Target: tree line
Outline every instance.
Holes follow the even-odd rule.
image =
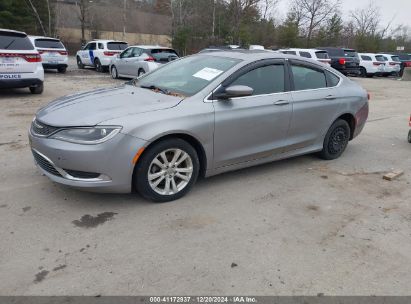
[[[383,51],[395,51],[398,46],[404,46],[411,53],[410,28],[406,25],[398,25],[394,17],[387,25],[382,22],[381,9],[372,0],[366,5],[351,11],[348,15],[342,16],[342,0],[154,0],[141,0],[137,2],[129,0],[110,0],[111,5],[116,3],[126,11],[130,5],[138,5],[144,10],[171,16],[171,29],[165,30],[171,32],[172,44],[182,55],[190,54],[208,46],[233,44],[245,47],[254,44],[263,45],[267,48],[303,47],[308,48],[319,46],[341,46],[354,48],[360,51],[376,52]],[[0,0],[0,28],[9,28],[52,37],[56,36],[56,27],[58,16],[56,9],[56,0]],[[91,18],[92,6],[108,0],[70,0],[79,9],[71,18],[77,18],[83,33],[92,27]],[[287,11],[284,17],[279,16],[279,1],[287,4]],[[125,18],[117,22],[128,22]]]

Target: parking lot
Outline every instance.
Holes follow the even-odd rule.
[[[60,96],[94,88],[121,84],[125,80],[112,80],[110,75],[97,73],[92,70],[77,70],[72,63],[67,74],[46,73],[44,95],[31,95],[27,89],[4,91],[0,97],[0,178],[2,182],[0,186],[0,290],[3,295],[146,295],[162,293],[172,295],[200,294],[307,295],[409,295],[411,275],[411,186],[411,146],[407,141],[408,121],[411,110],[411,83],[384,78],[364,79],[355,77],[371,94],[369,121],[361,135],[353,141],[340,159],[326,163],[313,155],[305,156],[226,174],[200,181],[189,195],[178,201],[166,204],[156,204],[145,201],[136,194],[116,195],[85,193],[52,183],[36,169],[28,144],[27,131],[36,110]],[[382,175],[393,170],[405,170],[404,176],[391,182],[383,180]]]

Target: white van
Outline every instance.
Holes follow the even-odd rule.
[[[42,58],[42,64],[44,69],[56,69],[60,73],[65,73],[68,65],[68,54],[67,50],[61,41],[58,39],[48,37],[36,36],[29,36],[30,39]]]
[[[40,55],[31,42],[26,33],[4,29],[0,29],[0,88],[20,88],[29,87],[31,94],[40,94],[43,92],[44,72]]]

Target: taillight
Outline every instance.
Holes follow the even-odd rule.
[[[411,128],[411,116],[410,114],[409,125]]]
[[[375,66],[379,66],[384,64],[380,62],[379,62],[373,62],[374,67]]]
[[[24,59],[28,62],[42,62],[40,54],[24,54],[6,53],[2,53],[4,54],[0,54],[0,57],[6,57],[13,58],[19,57]]]
[[[58,52],[62,55],[68,55],[68,52],[66,51],[60,51]]]
[[[42,60],[40,54],[24,54],[20,56],[25,59],[28,62],[41,62]]]
[[[368,91],[367,94],[367,98],[369,102],[371,98],[371,96],[369,92]]]
[[[340,58],[339,61],[340,66],[341,65],[345,65],[346,63],[346,59],[344,58]]]
[[[113,56],[117,54],[118,53],[114,52],[104,51],[104,55],[107,56]]]
[[[149,57],[143,60],[145,61],[154,62],[155,60],[155,58],[150,56],[151,57]]]
[[[398,65],[394,62],[390,62],[389,64],[392,66]]]

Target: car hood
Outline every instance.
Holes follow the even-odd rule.
[[[144,89],[130,85],[124,85],[119,87],[104,89],[98,89],[93,91],[80,93],[63,97],[52,102],[38,111],[36,115],[36,119],[48,125],[59,127],[82,126],[93,126],[107,120],[135,114],[162,110],[176,106],[182,99],[181,97],[171,96],[154,92],[148,89]]]

